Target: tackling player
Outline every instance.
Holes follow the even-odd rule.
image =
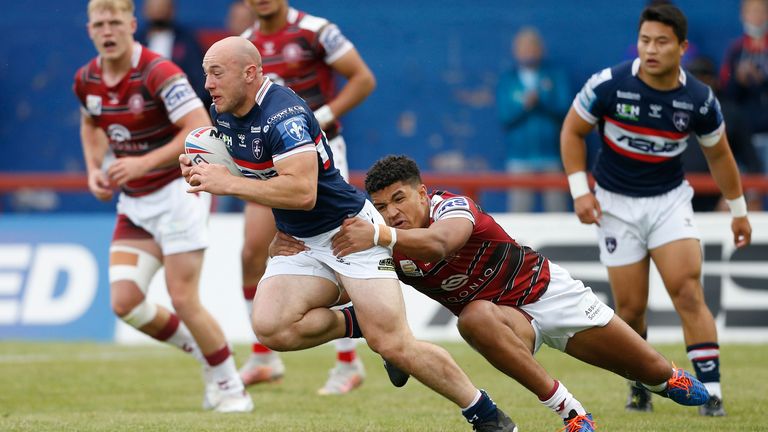
[[[210,203],[209,194],[187,194],[177,162],[186,134],[194,128],[210,124],[209,118],[182,71],[175,64],[135,42],[136,21],[132,0],[91,0],[88,4],[88,33],[99,55],[80,69],[75,76],[74,90],[82,105],[80,131],[90,191],[100,200],[111,200],[113,184],[119,186],[121,191],[117,205],[117,220],[110,249],[109,273],[112,309],[123,321],[155,339],[168,343],[194,355],[203,365],[206,384],[204,408],[221,412],[250,411],[254,407],[237,373],[234,360],[221,328],[199,301],[198,286],[204,251],[208,244],[207,225]],[[152,278],[161,266],[165,266],[165,281],[175,312],[146,301],[146,294]],[[103,171],[101,166],[108,151],[112,151],[117,159]]]
[[[647,332],[646,318],[650,261],[656,266],[682,323],[688,355],[700,380],[704,383],[712,397],[700,410],[701,415],[725,416],[720,385],[719,350],[715,321],[705,302],[701,280],[702,253],[699,233],[694,220],[691,202],[693,190],[684,178],[681,157],[691,133],[698,138],[714,179],[730,206],[734,244],[738,249],[751,243],[751,230],[737,166],[730,149],[719,104],[711,89],[681,68],[681,59],[687,48],[687,21],[682,12],[672,4],[647,7],[641,14],[637,43],[639,58],[601,71],[591,77],[576,97],[564,122],[561,134],[562,159],[569,181],[576,214],[582,223],[597,225],[601,261],[607,268],[617,312],[636,332],[646,338]],[[597,183],[594,194],[587,184],[585,138],[597,124],[602,140],[602,148],[593,172]],[[644,411],[652,410],[649,392],[632,385],[626,409]]]
[[[514,241],[495,220],[476,206],[470,198],[441,191],[430,193],[422,183],[416,162],[404,156],[388,156],[378,161],[367,173],[365,187],[388,226],[373,226],[357,218],[347,219],[332,240],[334,254],[342,260],[376,244],[392,246],[394,263],[399,279],[440,303],[458,316],[458,328],[463,338],[499,370],[518,381],[537,396],[541,402],[562,418],[568,431],[588,432],[595,429],[592,417],[560,381],[553,379],[532,355],[544,344],[591,364],[643,383],[644,387],[684,405],[701,405],[709,397],[702,384],[686,372],[673,366],[620,319],[581,282],[572,278],[568,272],[537,252]],[[280,232],[270,250],[275,255],[285,255],[308,250],[303,244]],[[393,379],[395,385],[402,386],[408,375],[399,382]]]
[[[290,88],[305,100],[325,133],[332,151],[334,163],[344,179],[348,179],[346,146],[338,119],[364,100],[375,88],[374,76],[351,42],[344,36],[336,25],[324,18],[313,16],[289,6],[286,0],[245,0],[259,18],[243,35],[254,43],[262,57],[264,74],[276,83]],[[247,304],[251,304],[258,283],[264,273],[268,252],[268,246],[276,231],[270,208],[247,202],[245,209],[245,239],[242,251],[243,291]],[[364,378],[363,364],[356,355],[354,339],[340,339],[336,341],[337,363],[324,386],[318,390],[318,394],[344,394],[359,386]],[[278,378],[284,373],[284,366],[278,355],[256,341],[253,345],[253,354],[239,371],[246,385]],[[337,94],[334,79],[335,72],[344,77],[346,82]]]

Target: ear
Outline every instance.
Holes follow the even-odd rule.
[[[130,30],[132,35],[134,35],[136,33],[137,29],[137,20],[135,16],[134,15],[131,19],[130,26]]]
[[[689,43],[687,39],[680,44],[681,54],[681,58],[683,54],[684,55],[687,50],[689,46]]]

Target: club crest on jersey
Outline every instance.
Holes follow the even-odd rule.
[[[410,260],[400,260],[399,265],[402,272],[405,276],[414,277],[422,277],[423,273],[419,267],[418,267],[414,261]]]
[[[119,124],[115,123],[108,126],[106,131],[107,135],[112,142],[118,143],[122,143],[131,140],[131,134],[128,128]]]
[[[606,236],[605,241],[606,248],[609,253],[613,253],[616,250],[617,246],[617,239],[614,237],[607,237]]]
[[[144,107],[144,100],[140,93],[136,93],[129,98],[128,103],[128,108],[131,113],[136,114],[140,114]]]
[[[673,115],[673,123],[676,129],[682,132],[686,131],[688,127],[690,118],[688,113],[680,111],[676,111]]]
[[[297,63],[301,60],[302,56],[302,48],[298,44],[294,43],[289,43],[283,47],[282,52],[284,58],[286,62],[291,63]]]
[[[253,154],[256,159],[260,159],[263,153],[263,146],[262,146],[260,138],[255,138],[252,142],[252,152]]]
[[[97,116],[102,114],[102,97],[98,95],[90,95],[90,94],[86,96],[86,108],[89,114]]]
[[[281,123],[281,127],[286,131],[284,132],[294,140],[298,142],[305,140],[305,130],[306,128],[304,119],[298,116],[288,119]]]

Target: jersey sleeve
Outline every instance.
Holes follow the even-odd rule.
[[[267,137],[273,150],[273,161],[278,161],[295,154],[307,151],[315,151],[314,144],[310,131],[307,114],[299,112],[294,112],[293,115],[284,115],[285,118],[276,121],[267,133]],[[295,109],[300,107],[292,107]]]
[[[170,121],[175,123],[181,118],[193,110],[203,106],[202,102],[196,94],[189,82],[187,78],[178,66],[171,62],[163,59],[159,61],[149,69],[146,81],[148,91],[155,97],[161,99],[166,109]]]
[[[605,110],[603,100],[607,94],[607,84],[612,78],[612,69],[606,68],[592,76],[585,84],[576,96],[572,104],[573,108],[582,119],[593,125],[605,114]]]
[[[330,64],[341,58],[344,55],[354,48],[354,46],[343,34],[337,25],[329,22],[319,30],[318,40],[325,52],[324,60],[326,64]]]
[[[74,76],[72,89],[79,102],[81,114],[87,117],[91,117],[92,115],[89,109],[88,104],[92,105],[91,107],[94,111],[98,108],[99,112],[101,108],[101,98],[98,98],[98,107],[96,107],[96,101],[93,97],[91,101],[86,101],[85,96],[85,91],[83,88],[83,76],[85,73],[85,66],[76,72]]]
[[[478,210],[474,203],[468,197],[462,196],[450,196],[433,203],[432,218],[435,221],[453,218],[464,218],[470,220],[474,225],[476,220],[475,215]]]
[[[694,131],[698,138],[701,145],[705,147],[710,147],[716,145],[719,141],[725,129],[724,121],[720,104],[712,90],[708,88],[707,98],[699,108],[694,117],[695,121],[693,125]]]

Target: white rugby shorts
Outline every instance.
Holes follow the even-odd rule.
[[[163,255],[167,255],[205,249],[209,242],[208,223],[211,201],[211,196],[207,193],[190,194],[185,191],[190,187],[183,178],[178,178],[153,193],[137,197],[131,197],[121,192],[117,205],[117,212],[129,218],[134,224],[150,233],[161,248]]]
[[[568,341],[575,333],[595,327],[602,327],[608,324],[614,314],[613,310],[599,299],[594,293],[579,280],[574,279],[566,270],[550,261],[550,282],[544,294],[536,302],[518,307],[533,318],[531,322],[535,332],[534,354],[544,344],[564,352]]]
[[[648,251],[676,240],[691,238],[700,239],[700,233],[696,225],[691,201],[694,191],[686,180],[681,185],[664,194],[648,197],[631,197],[611,192],[596,186],[596,197],[600,204],[603,216],[597,229],[601,262],[608,267],[632,264],[640,261],[647,255]]]
[[[378,246],[340,258],[334,256],[331,244],[331,239],[341,228],[334,229],[312,237],[297,237],[310,249],[291,256],[277,256],[269,259],[262,282],[270,277],[278,275],[297,275],[322,277],[329,280],[338,285],[337,273],[347,277],[358,279],[397,279],[391,253],[386,247]],[[385,224],[385,221],[370,201],[366,200],[363,209],[355,216],[376,224]]]

